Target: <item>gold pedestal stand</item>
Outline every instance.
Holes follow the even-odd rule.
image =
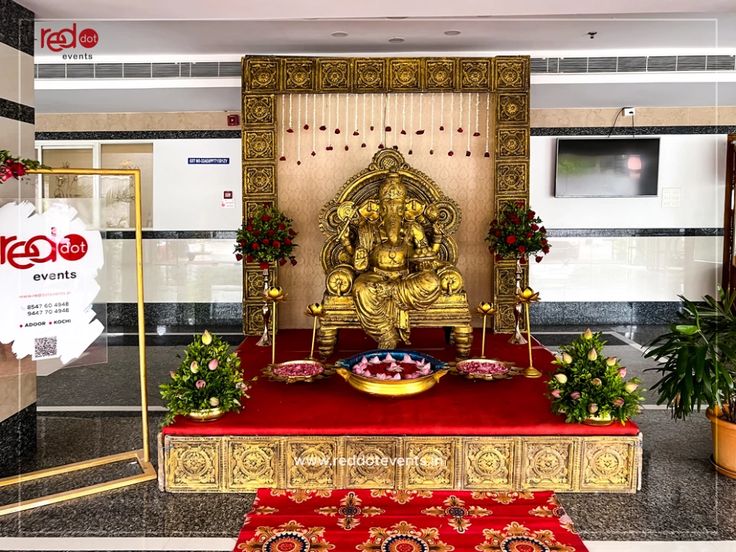
[[[540,300],[539,293],[533,291],[530,287],[526,287],[524,290],[517,294],[517,304],[524,306],[525,313],[527,324],[526,324],[529,359],[529,366],[522,371],[522,373],[525,377],[532,378],[538,378],[542,376],[541,372],[533,366],[532,344],[530,326],[530,316],[529,312],[531,303],[537,302]]]

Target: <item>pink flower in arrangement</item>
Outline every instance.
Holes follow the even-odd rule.
[[[581,393],[577,391],[575,391],[569,394],[570,398],[574,400],[579,400],[581,396]]]
[[[213,371],[217,369],[219,364],[218,360],[216,359],[212,359],[208,364],[208,366],[209,370]]]
[[[622,398],[618,398],[614,400],[612,404],[616,407],[618,408],[622,407],[625,403],[624,399]]]
[[[205,381],[200,379],[196,381],[195,386],[198,389],[202,389],[206,386],[206,382]]]
[[[561,391],[558,389],[554,389],[556,390],[551,391],[551,395],[555,398],[560,398],[561,396]]]
[[[618,370],[618,374],[621,378],[625,378],[627,373],[627,369],[624,367],[623,367]]]

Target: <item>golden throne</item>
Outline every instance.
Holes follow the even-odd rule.
[[[461,222],[461,213],[458,205],[444,194],[431,178],[408,165],[401,153],[392,149],[384,149],[375,154],[369,166],[349,179],[334,198],[322,208],[319,218],[320,229],[327,238],[321,252],[321,263],[327,278],[319,336],[319,352],[325,357],[333,354],[340,328],[362,328],[381,344],[384,333],[380,325],[388,319],[395,320],[398,339],[407,343],[410,328],[427,327],[443,327],[456,348],[457,358],[467,358],[472,342],[471,316],[461,274],[456,267],[458,248],[453,236]],[[396,245],[389,255],[393,260],[393,252],[400,246],[407,252],[405,269],[398,273],[368,266],[379,246],[391,249],[391,242],[389,204],[401,209],[401,246]],[[369,303],[379,310],[373,318],[379,327],[372,327],[366,320],[364,294],[365,289],[379,290]],[[373,226],[372,233],[380,243],[369,251],[358,251],[365,244],[364,229]],[[403,305],[392,309],[388,315],[380,310],[387,304],[391,305],[391,297]],[[404,300],[415,288],[421,300]],[[409,234],[415,238],[411,246],[403,244],[409,243]],[[395,186],[384,186],[390,180]]]

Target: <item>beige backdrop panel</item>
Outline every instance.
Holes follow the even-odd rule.
[[[462,210],[462,223],[456,235],[460,252],[459,267],[464,275],[470,304],[491,298],[491,260],[484,239],[492,215],[493,195],[491,159],[483,157],[487,147],[493,147],[487,140],[487,94],[424,94],[422,101],[418,94],[389,95],[386,106],[386,96],[366,95],[282,96],[277,108],[279,155],[288,158],[278,164],[278,192],[280,208],[293,219],[298,233],[297,265],[280,269],[280,282],[288,292],[288,301],[280,308],[280,325],[285,328],[310,327],[310,321],[303,314],[306,304],[321,300],[324,289],[324,276],[319,257],[324,238],[318,227],[318,214],[323,205],[332,199],[344,182],[369,164],[380,143],[390,146],[397,145],[412,166],[430,176],[448,196],[457,201]],[[327,131],[318,130],[322,124],[329,127]],[[416,135],[415,131],[424,129],[424,135]],[[326,107],[324,114],[322,110],[323,96]],[[352,136],[357,127],[360,136]],[[388,125],[392,131],[381,132]],[[329,145],[333,147],[332,152],[324,149]],[[365,124],[362,116],[365,104]],[[402,127],[408,134],[401,135]],[[479,137],[471,136],[477,130]],[[447,155],[452,148],[454,156]]]

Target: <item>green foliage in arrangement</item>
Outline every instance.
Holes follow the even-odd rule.
[[[557,367],[557,371],[548,383],[553,413],[564,414],[568,423],[581,422],[593,416],[608,417],[623,423],[640,411],[640,403],[643,399],[638,378],[625,379],[627,371],[615,357],[604,357],[603,350],[605,343],[601,338],[601,332],[593,333],[588,329],[571,343],[560,348],[562,354],[553,362]]]
[[[201,335],[196,335],[192,343],[186,347],[182,361],[178,369],[170,373],[171,381],[160,386],[161,395],[169,411],[163,421],[164,425],[171,424],[177,415],[185,415],[194,411],[217,408],[227,412],[241,409],[241,397],[249,398],[246,392],[250,387],[250,383],[243,380],[239,357],[230,351],[230,345],[217,336],[206,331]]]
[[[697,304],[681,296],[682,306],[679,315],[679,323],[673,324],[668,332],[656,338],[644,356],[648,358],[653,358],[662,364],[652,369],[661,373],[661,377],[653,387],[659,393],[658,404],[667,404],[672,410],[673,418],[683,419],[705,406],[713,410],[719,417],[736,424],[736,327],[736,290],[729,292],[719,289],[718,298],[705,296],[702,304]]]

